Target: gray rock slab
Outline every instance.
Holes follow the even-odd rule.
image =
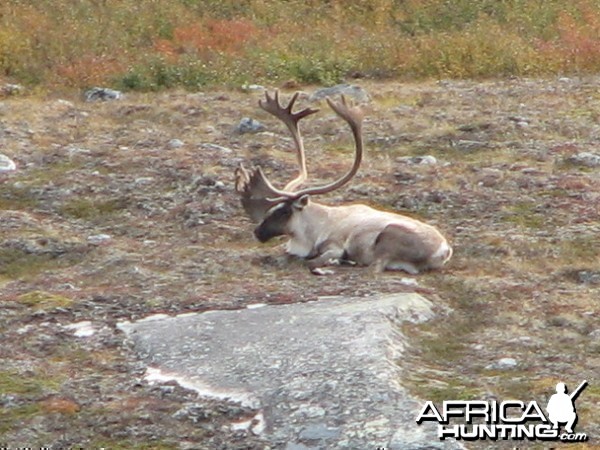
[[[381,447],[401,450],[463,448],[454,442],[439,441],[432,431],[417,425],[414,420],[424,403],[411,397],[402,386],[402,359],[407,341],[399,326],[403,321],[422,322],[434,316],[432,303],[417,294],[393,294],[367,298],[324,298],[314,302],[182,315],[174,317],[162,316],[118,325],[126,332],[149,367],[148,380],[173,380],[204,395],[234,400],[255,409],[257,414],[249,431],[263,434],[276,448],[299,449],[312,448],[361,449]]]

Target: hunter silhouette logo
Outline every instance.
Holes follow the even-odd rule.
[[[574,433],[573,428],[577,421],[577,414],[575,408],[574,402],[581,392],[587,385],[587,381],[583,381],[571,395],[567,394],[567,389],[565,384],[561,382],[556,385],[556,394],[553,394],[549,400],[546,410],[547,410],[549,419],[553,425],[553,429],[559,429],[559,423],[566,423],[565,431],[570,434]]]
[[[559,382],[556,386],[556,393],[551,396],[546,407],[547,416],[536,401],[525,402],[517,400],[509,400],[501,402],[491,401],[477,401],[449,400],[443,401],[440,409],[431,401],[427,401],[415,421],[420,425],[424,422],[437,422],[437,433],[440,440],[451,438],[459,440],[525,440],[533,440],[577,442],[588,441],[588,436],[584,433],[575,433],[574,428],[578,419],[575,407],[575,401],[587,385],[587,381],[583,381],[570,395],[564,382]],[[564,430],[561,434],[561,424],[564,424]],[[453,419],[460,423],[452,424]]]

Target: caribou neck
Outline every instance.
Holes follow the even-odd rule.
[[[314,247],[314,243],[319,241],[319,237],[321,236],[324,229],[328,229],[331,225],[332,212],[336,209],[333,207],[313,202],[309,202],[303,209],[301,214],[296,215],[289,225],[288,234],[290,238],[287,244],[287,251],[291,254],[304,257],[310,257]],[[310,220],[303,219],[303,217],[310,217]]]

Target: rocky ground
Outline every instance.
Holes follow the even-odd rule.
[[[233,189],[233,170],[240,161],[259,163],[282,183],[294,172],[291,140],[282,125],[257,108],[260,91],[132,94],[115,101],[85,102],[78,98],[21,95],[0,100],[0,152],[16,162],[17,170],[0,174],[0,358],[0,446],[23,447],[262,449],[261,437],[231,430],[230,423],[249,415],[242,407],[201,398],[175,385],[150,385],[144,381],[145,369],[115,325],[152,314],[239,308],[257,302],[274,304],[307,301],[330,295],[367,296],[374,293],[417,291],[449,311],[426,325],[406,325],[414,343],[410,358],[401,361],[413,393],[424,399],[535,399],[544,405],[559,380],[573,387],[586,378],[590,384],[577,401],[578,431],[587,433],[591,442],[569,448],[593,448],[600,435],[600,303],[600,93],[595,79],[512,80],[479,82],[360,83],[371,95],[365,124],[366,160],[352,185],[322,200],[327,202],[360,201],[406,213],[437,225],[451,240],[456,254],[444,270],[412,277],[395,273],[374,276],[367,268],[342,267],[326,278],[311,275],[301,262],[284,258],[281,244],[263,245],[256,242]],[[329,180],[347,168],[353,148],[345,125],[323,105],[322,113],[303,122],[311,180]],[[234,131],[244,116],[263,122],[265,132],[241,134]],[[88,327],[68,327],[89,320]],[[491,446],[513,448],[511,442]]]

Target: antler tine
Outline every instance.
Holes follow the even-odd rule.
[[[297,177],[291,181],[284,187],[284,191],[292,191],[304,182],[307,177],[306,160],[303,142],[298,123],[301,119],[319,111],[318,109],[306,108],[294,113],[292,110],[295,103],[299,96],[299,92],[295,92],[285,108],[280,104],[279,97],[279,91],[276,89],[272,98],[267,90],[265,93],[265,100],[260,100],[259,105],[262,109],[280,119],[287,127],[292,135],[295,144],[299,168],[299,173]]]
[[[308,188],[299,191],[295,193],[296,197],[307,194],[311,195],[324,194],[340,188],[347,183],[354,177],[358,170],[362,161],[363,152],[362,129],[362,123],[364,115],[360,107],[352,105],[352,103],[347,101],[345,96],[341,95],[341,102],[336,102],[327,97],[327,102],[334,112],[348,123],[352,131],[355,142],[355,156],[353,164],[350,170],[344,175],[337,180],[326,185]]]
[[[347,101],[346,97],[343,94],[341,97],[341,102],[335,102],[328,97],[327,96],[326,100],[329,106],[333,109],[336,114],[350,124],[352,128],[356,127],[360,127],[364,118],[364,114],[361,108],[353,105]]]
[[[289,101],[286,107],[282,106],[279,101],[279,91],[276,89],[272,98],[268,92],[265,92],[265,100],[259,100],[259,106],[263,109],[281,120],[287,125],[290,123],[296,124],[301,119],[307,116],[316,113],[320,109],[306,108],[293,114],[292,110],[295,103],[298,98],[300,93],[296,92]]]

